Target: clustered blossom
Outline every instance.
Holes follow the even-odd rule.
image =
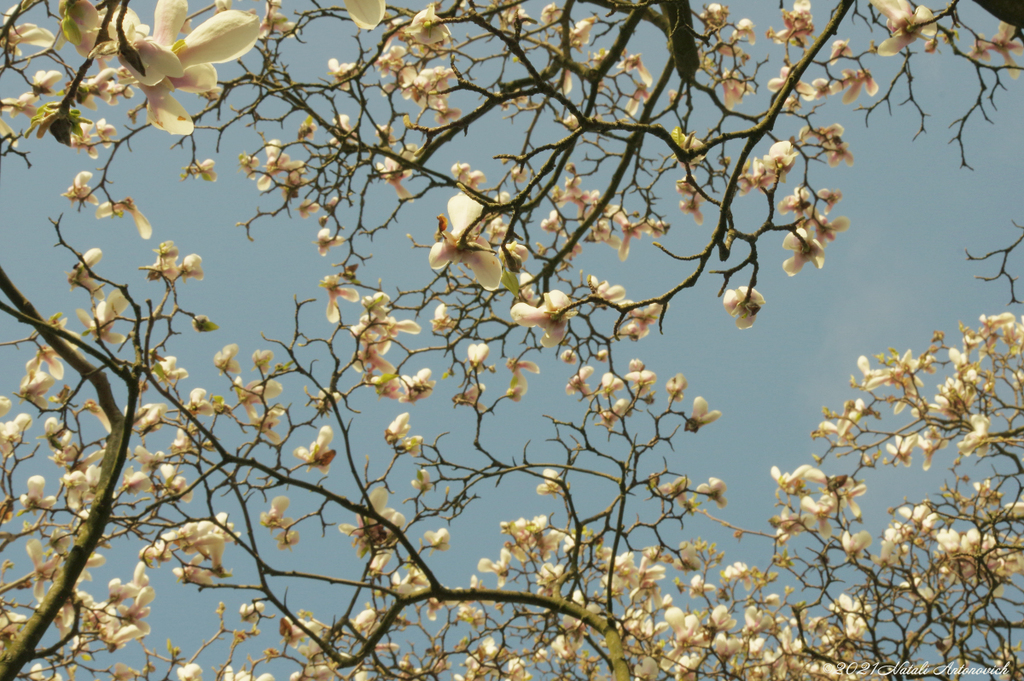
[[[784,29],[777,31],[770,27],[766,36],[778,44],[791,44],[797,47],[805,47],[812,39],[814,32],[814,26],[811,11],[811,4],[809,0],[794,0],[792,11],[786,10],[782,11],[784,23]]]
[[[390,314],[390,297],[382,293],[362,297],[364,312],[358,323],[349,328],[351,335],[358,339],[359,345],[355,358],[355,365],[364,372],[365,382],[376,387],[379,396],[410,403],[430,396],[435,381],[430,380],[431,369],[423,368],[413,376],[397,376],[395,367],[383,356],[388,352],[399,333],[420,334],[421,327],[411,320],[398,320]]]
[[[358,525],[341,524],[337,527],[341,533],[353,538],[353,546],[357,547],[359,556],[363,557],[372,550],[376,553],[375,565],[379,570],[387,561],[387,552],[377,553],[389,548],[397,541],[392,529],[378,521],[378,517],[400,529],[405,525],[405,518],[403,514],[386,506],[389,496],[385,488],[379,487],[370,492],[369,500],[373,515],[358,515]]]
[[[155,279],[164,278],[170,281],[179,281],[183,283],[191,279],[202,281],[205,275],[202,266],[202,257],[196,254],[187,255],[179,265],[178,261],[179,251],[172,240],[161,243],[154,251],[157,255],[157,260],[151,267],[143,268],[150,272],[149,279]]]
[[[131,49],[130,53],[123,50],[118,58],[122,67],[127,70],[147,97],[147,118],[149,123],[172,134],[189,135],[195,130],[192,119],[184,108],[171,94],[175,90],[204,94],[217,87],[217,74],[213,64],[234,61],[249,51],[259,37],[259,19],[253,14],[236,10],[219,12],[187,34],[183,40],[178,39],[188,16],[187,0],[158,0],[152,36],[132,9],[127,9],[121,27]],[[99,14],[88,0],[79,0],[68,4],[75,9],[63,23],[65,36],[83,56],[91,52],[98,37],[101,20]]]

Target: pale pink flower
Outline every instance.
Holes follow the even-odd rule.
[[[937,30],[934,20],[934,16],[929,8],[919,4],[912,12],[909,0],[871,0],[871,4],[881,13],[888,18],[888,27],[892,33],[891,37],[881,43],[877,49],[879,56],[893,56],[922,36],[933,37]]]
[[[653,77],[643,63],[640,53],[626,56],[617,66],[620,72],[628,72],[636,71],[641,80],[644,84],[645,88],[649,88],[654,82]]]
[[[726,311],[736,319],[736,326],[740,329],[750,328],[756,320],[757,315],[765,303],[764,297],[754,289],[749,289],[745,286],[741,286],[736,289],[727,291],[724,297],[723,302]]]
[[[424,538],[427,546],[431,547],[431,553],[435,550],[440,551],[446,551],[450,549],[450,534],[447,529],[442,528],[436,532],[427,530],[424,534]]]
[[[794,251],[794,255],[783,263],[783,269],[790,277],[801,271],[805,263],[812,263],[816,268],[821,269],[824,262],[824,248],[818,240],[811,237],[805,228],[799,227],[785,237],[783,247],[788,250]]]
[[[695,490],[697,494],[702,494],[707,496],[709,500],[715,501],[717,507],[721,509],[726,507],[728,503],[724,495],[727,490],[726,483],[720,479],[711,476],[708,482],[700,484]]]
[[[652,371],[646,369],[644,364],[640,359],[635,359],[630,362],[630,372],[625,375],[624,379],[634,384],[633,388],[638,397],[642,397],[649,393],[651,389],[657,380],[656,374]]]
[[[473,272],[476,279],[485,290],[493,291],[499,287],[502,273],[501,263],[491,247],[479,234],[476,225],[483,211],[483,206],[462,192],[448,201],[448,213],[451,219],[451,231],[448,224],[440,215],[437,235],[439,240],[431,248],[429,256],[430,266],[434,269],[440,269],[449,263],[465,263]]]
[[[435,45],[451,37],[451,32],[436,15],[433,3],[424,10],[415,15],[412,21],[404,30],[407,37],[412,41],[426,45]]]
[[[101,249],[93,248],[85,252],[82,256],[82,261],[75,264],[67,279],[72,291],[77,287],[82,287],[88,290],[93,295],[103,286],[90,276],[86,267],[91,269],[100,262],[103,256]]]
[[[119,289],[114,289],[106,299],[95,305],[94,317],[82,309],[77,309],[77,316],[81,322],[87,329],[83,335],[95,334],[98,339],[114,344],[123,343],[127,338],[123,335],[112,331],[113,324],[116,319],[128,306],[128,302]]]
[[[868,530],[864,530],[852,536],[848,531],[844,531],[841,539],[842,547],[850,559],[855,559],[859,553],[871,545],[873,538]]]
[[[829,62],[831,64],[835,64],[840,57],[852,57],[853,55],[851,50],[849,47],[849,40],[842,40],[836,39],[832,44]]]
[[[798,153],[794,148],[791,142],[787,140],[783,140],[774,143],[769,150],[768,155],[764,156],[762,161],[767,171],[777,177],[779,182],[784,183],[788,172],[794,167]]]
[[[751,84],[733,77],[733,72],[727,70],[722,75],[723,99],[723,103],[726,108],[731,111],[735,106],[742,103],[743,97],[747,94],[751,94],[755,91]]]
[[[702,427],[717,420],[721,416],[721,412],[717,410],[709,411],[707,401],[702,397],[699,396],[695,398],[691,415],[686,424],[685,430],[691,432],[696,432]]]
[[[240,366],[235,357],[239,351],[239,346],[236,344],[230,344],[225,346],[221,351],[216,353],[213,361],[216,368],[220,369],[220,374],[229,373],[240,373]]]
[[[122,217],[126,211],[131,215],[141,238],[148,239],[152,236],[152,230],[151,225],[147,218],[141,213],[131,197],[127,197],[115,203],[105,202],[97,208],[96,215],[98,219],[106,217]]]
[[[566,335],[568,320],[571,315],[566,309],[571,303],[570,297],[556,289],[544,294],[542,303],[540,307],[535,307],[525,303],[517,303],[511,309],[511,315],[514,321],[521,326],[532,327],[538,326],[545,331],[540,343],[545,347],[553,347],[559,344]]]
[[[846,89],[845,93],[842,100],[844,104],[849,104],[857,99],[863,86],[864,91],[870,96],[877,94],[879,88],[869,71],[863,70],[854,71],[849,69],[843,69],[842,87]]]
[[[733,35],[733,41],[745,38],[750,45],[754,45],[756,41],[755,27],[753,23],[750,19],[744,18],[736,23],[735,28],[735,32]]]
[[[339,283],[340,277],[336,274],[326,276],[320,283],[319,286],[326,289],[329,296],[329,300],[326,315],[327,320],[332,323],[338,323],[340,320],[340,311],[338,305],[338,297],[351,302],[357,302],[359,299],[359,293],[353,289],[341,287]]]
[[[678,373],[666,382],[666,390],[669,399],[669,403],[679,402],[683,400],[684,396],[684,392],[688,386],[688,381],[682,373]]]
[[[770,79],[767,84],[767,87],[770,92],[779,92],[785,84],[788,78],[790,67],[788,66],[782,66],[779,77]]]
[[[21,380],[20,389],[17,395],[20,399],[31,402],[36,405],[39,409],[43,410],[47,408],[46,392],[54,385],[54,377],[42,371],[32,370]]]
[[[358,527],[350,524],[341,524],[337,527],[341,533],[354,538],[354,545],[358,547],[359,557],[363,556],[370,551],[372,547],[379,549],[384,548],[394,541],[393,532],[373,517],[358,515]],[[400,528],[405,524],[405,518],[403,514],[386,506],[389,494],[382,486],[371,491],[369,495],[370,505],[375,515]]]
[[[961,454],[965,456],[969,456],[976,451],[980,456],[984,456],[989,449],[988,432],[990,425],[990,419],[984,415],[978,414],[973,414],[970,418],[970,423],[973,429],[957,446]]]
[[[845,217],[838,217],[830,222],[827,218],[822,215],[815,212],[809,221],[814,224],[818,241],[824,246],[828,243],[835,240],[836,234],[847,231],[850,225],[849,219]]]
[[[785,28],[780,31],[776,31],[771,27],[768,32],[768,37],[778,44],[790,43],[798,47],[802,47],[807,45],[814,31],[813,19],[810,11],[811,5],[810,0],[794,0],[793,11],[783,10],[782,12]]]
[[[432,372],[429,368],[423,368],[414,376],[402,375],[401,382],[404,393],[397,399],[401,402],[406,403],[414,403],[419,400],[430,396],[436,381],[430,380]]]
[[[483,558],[478,562],[477,569],[480,572],[489,572],[497,575],[497,588],[501,588],[505,585],[509,572],[510,564],[512,557],[511,552],[506,547],[500,550],[500,558],[498,562],[491,561],[490,559]]]
[[[996,34],[990,42],[992,50],[1003,56],[1004,64],[1011,67],[1009,71],[1011,78],[1017,79],[1022,71],[1016,67],[1016,63],[1011,56],[1011,53],[1018,55],[1024,54],[1024,45],[1018,42],[1014,42],[1012,39],[1016,31],[1016,27],[1010,24],[1004,22],[1000,22],[999,28]]]
[[[295,457],[307,464],[307,471],[317,468],[320,473],[326,475],[329,471],[330,465],[336,454],[335,450],[328,448],[334,436],[333,430],[330,425],[323,425],[320,430],[316,439],[309,448],[301,447],[296,448],[293,453]]]
[[[391,158],[386,158],[383,163],[377,163],[376,168],[380,176],[384,180],[395,189],[399,199],[408,199],[412,197],[411,193],[402,183],[402,181],[411,177],[412,171],[404,168],[399,162]]]
[[[26,510],[32,511],[50,509],[56,502],[56,496],[44,496],[45,480],[43,476],[36,475],[30,477],[27,482],[28,493],[20,495],[20,501]]]
[[[95,205],[99,203],[98,198],[93,194],[91,189],[88,184],[93,175],[90,171],[82,171],[76,174],[72,184],[62,196],[68,197],[73,205],[77,201],[80,206],[86,203]]]
[[[477,372],[485,368],[484,363],[489,355],[489,346],[484,342],[479,344],[470,344],[467,350],[467,360],[471,368]]]

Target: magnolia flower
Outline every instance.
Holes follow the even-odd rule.
[[[360,557],[366,554],[371,547],[382,548],[387,546],[396,541],[390,529],[380,523],[373,517],[359,515],[357,527],[350,524],[341,524],[337,527],[341,533],[355,538],[354,545],[358,546]],[[382,518],[398,528],[402,527],[405,523],[405,516],[394,509],[386,507],[389,494],[383,487],[378,487],[369,493],[369,502],[375,515]]]
[[[96,213],[97,219],[108,217],[122,217],[126,211],[131,215],[140,235],[144,239],[149,239],[152,234],[151,224],[145,216],[141,213],[131,197],[127,197],[116,203],[105,202],[98,207]]]
[[[701,483],[695,491],[699,494],[707,495],[709,499],[715,501],[718,508],[722,509],[726,507],[728,503],[724,495],[727,489],[725,482],[715,477],[710,477],[708,483]]]
[[[764,297],[754,289],[749,289],[745,286],[741,286],[736,289],[727,291],[724,297],[723,303],[726,311],[736,319],[736,326],[740,329],[750,328],[756,320],[757,315],[765,302]]]
[[[73,205],[76,201],[81,205],[85,203],[98,204],[99,200],[93,193],[88,184],[93,175],[90,171],[82,171],[76,174],[72,184],[62,196],[68,197]]]
[[[240,373],[240,366],[235,357],[239,351],[239,346],[236,344],[230,344],[225,346],[221,351],[216,353],[214,359],[214,366],[219,369],[222,376],[225,373]]]
[[[811,237],[805,228],[799,227],[785,237],[783,247],[788,250],[794,251],[794,255],[783,263],[783,268],[787,275],[792,276],[801,271],[803,265],[809,262],[819,269],[823,268],[824,258],[824,248],[818,240]]]
[[[99,339],[109,343],[118,344],[123,343],[127,338],[121,334],[114,333],[111,328],[115,320],[128,306],[128,302],[119,289],[114,289],[107,299],[98,303],[95,307],[95,313],[94,317],[84,310],[78,308],[77,316],[87,330],[83,335],[94,333]]]
[[[492,291],[499,287],[502,273],[500,261],[487,241],[470,230],[482,214],[483,206],[465,194],[461,192],[448,201],[448,213],[451,219],[451,231],[447,229],[448,225],[443,216],[439,216],[438,241],[431,248],[429,256],[430,266],[434,269],[440,269],[449,263],[465,263],[473,272],[477,280],[484,289]]]
[[[783,140],[775,143],[770,147],[768,155],[764,156],[762,161],[766,169],[775,175],[781,183],[785,183],[787,173],[792,169],[795,163],[798,153],[793,147],[792,143],[787,140]]]
[[[844,531],[841,540],[842,546],[849,558],[855,559],[860,552],[870,546],[873,540],[870,532],[864,530],[852,536],[848,531]]]
[[[522,326],[530,327],[539,326],[545,331],[540,343],[545,347],[553,347],[559,344],[566,335],[568,320],[572,315],[565,308],[571,304],[570,297],[556,289],[544,294],[541,307],[535,307],[525,303],[517,303],[511,309],[511,316],[516,323]]]
[[[310,445],[309,449],[302,447],[296,448],[293,453],[295,457],[307,464],[307,471],[317,468],[325,476],[329,471],[330,465],[337,452],[329,447],[334,435],[333,430],[330,425],[323,425],[319,432],[317,439]]]
[[[715,421],[721,416],[721,412],[717,410],[712,411],[708,411],[708,405],[706,401],[703,397],[699,396],[695,398],[691,415],[686,424],[685,430],[691,432],[696,432],[703,426]]]
[[[44,496],[45,477],[37,475],[29,478],[27,482],[28,493],[20,495],[20,502],[27,510],[48,509],[52,507],[56,502],[56,496]]]
[[[321,256],[326,256],[330,248],[341,245],[345,239],[339,235],[332,235],[328,228],[323,228],[318,233],[317,240],[313,242],[318,247],[318,251]]]
[[[333,274],[327,276],[320,282],[319,286],[326,289],[329,296],[329,300],[326,315],[327,320],[332,323],[338,323],[340,320],[340,311],[338,305],[338,297],[342,298],[350,302],[357,302],[359,298],[358,292],[352,289],[344,288],[339,285],[339,275]]]
[[[121,62],[136,78],[147,99],[147,119],[149,123],[172,134],[189,135],[195,130],[191,117],[170,93],[175,90],[200,93],[216,88],[217,74],[212,64],[233,61],[248,52],[258,39],[260,20],[256,15],[237,10],[218,12],[189,33],[182,41],[177,40],[188,16],[187,0],[159,0],[156,9],[152,36],[146,36],[136,15],[129,9],[122,25],[125,33],[135,49],[141,71],[122,56]]]
[[[427,545],[431,547],[431,550],[446,551],[450,548],[450,535],[448,529],[442,528],[436,532],[430,531],[425,532],[424,537]]]
[[[438,18],[435,13],[434,5],[430,4],[428,8],[416,14],[413,20],[405,30],[406,34],[412,41],[427,45],[433,45],[451,37],[450,31]]]
[[[880,12],[888,18],[888,27],[892,33],[891,37],[881,43],[877,50],[880,56],[893,56],[921,36],[934,36],[937,30],[934,21],[934,17],[930,9],[921,5],[912,11],[909,2],[905,0],[871,0],[871,4]]]

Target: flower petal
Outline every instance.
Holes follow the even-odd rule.
[[[454,236],[459,236],[479,219],[483,210],[483,206],[465,194],[459,193],[450,199],[448,203],[448,212],[451,222],[451,231]]]
[[[344,4],[350,15],[354,23],[361,29],[372,29],[378,25],[383,18],[386,11],[386,4],[384,0],[344,0]]]
[[[500,261],[494,253],[483,251],[475,251],[463,255],[462,261],[469,266],[474,273],[478,282],[486,290],[491,291],[499,289],[502,272]]]
[[[147,98],[147,119],[149,123],[172,134],[189,135],[194,131],[194,125],[190,116],[181,104],[172,96],[167,88],[162,84],[154,87],[140,86]]]
[[[185,38],[185,47],[177,53],[183,67],[204,63],[221,63],[235,60],[242,56],[254,46],[259,36],[260,19],[255,15],[237,10],[228,10],[217,14],[204,22]]]

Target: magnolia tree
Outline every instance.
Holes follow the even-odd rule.
[[[829,170],[854,160],[835,113],[908,102],[925,118],[911,84],[918,64],[969,62],[976,75],[953,122],[964,165],[970,162],[963,134],[1017,78],[1024,4],[1007,0],[928,6],[890,0],[797,0],[766,27],[743,15],[748,7],[687,2],[443,3],[398,8],[377,0],[345,0],[344,5],[218,2],[197,10],[183,0],[25,1],[7,11],[2,30],[3,180],[32,175],[34,158],[59,151],[70,203],[47,213],[57,255],[38,260],[35,278],[67,277],[71,293],[35,301],[0,261],[3,365],[26,368],[0,399],[0,523],[0,678],[313,679],[811,679],[922,673],[953,679],[969,668],[1001,679],[1020,678],[1024,509],[1020,441],[1024,380],[1024,326],[1010,313],[988,317],[950,341],[937,333],[926,352],[860,357],[859,397],[829,411],[817,432],[828,454],[791,471],[772,469],[779,509],[769,522],[746,530],[728,520],[725,479],[692,479],[672,448],[686,448],[721,416],[665,357],[644,363],[645,342],[684,323],[668,305],[699,295],[698,280],[711,280],[739,330],[773,310],[757,282],[762,267],[803,277],[843,244],[850,221],[835,212],[842,195]],[[130,178],[164,176],[173,155],[138,151],[168,142],[189,160],[182,180],[215,182],[219,153],[238,154],[248,197],[228,202],[246,237],[290,216],[303,226],[289,239],[322,258],[319,289],[296,286],[294,304],[276,312],[291,330],[285,336],[245,337],[213,320],[216,298],[245,302],[267,326],[276,315],[237,291],[205,290],[203,258],[177,249],[175,220],[122,193]],[[869,527],[861,520],[873,470],[888,465],[947,468],[941,489],[892,510],[887,527]],[[129,218],[158,254],[133,276],[93,242],[92,213],[98,218]],[[498,483],[528,496],[484,545],[476,522]],[[738,562],[692,529],[701,523],[760,543],[756,562]],[[542,404],[548,417],[524,416],[541,397],[527,385],[554,376],[568,396]],[[443,428],[422,415],[432,402],[454,404],[459,427]],[[215,355],[183,367],[190,346],[221,335]],[[442,551],[464,555],[472,573],[451,571]],[[425,221],[415,206],[447,204],[445,213]],[[641,278],[653,293],[637,301],[626,294]],[[167,628],[178,602],[190,623]],[[419,220],[415,234],[398,233],[401,219]]]

